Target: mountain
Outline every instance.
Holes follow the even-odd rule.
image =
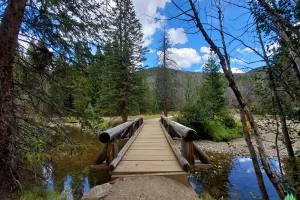
[[[191,72],[172,69],[168,69],[168,75],[172,78],[173,82],[173,87],[175,87],[175,92],[173,102],[174,100],[174,110],[178,110],[182,109],[184,105],[189,98],[193,98],[197,89],[203,82],[203,77],[204,77],[202,72]],[[262,67],[250,71],[245,73],[240,73],[234,74],[234,77],[242,95],[245,101],[251,106],[251,104],[256,103],[258,99],[255,94],[256,79],[260,76],[265,74],[264,70]],[[154,95],[157,82],[157,78],[159,73],[161,73],[161,67],[152,67],[154,68],[149,68],[145,70],[147,77],[147,81],[149,85],[150,89]],[[238,107],[238,103],[232,91],[228,86],[225,91],[225,94],[227,98],[228,106],[232,108]],[[225,85],[227,81],[224,76]]]

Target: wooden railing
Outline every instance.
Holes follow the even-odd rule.
[[[110,168],[114,168],[118,163],[121,159],[124,154],[122,154],[123,150],[125,153],[124,148],[127,148],[128,144],[133,142],[134,138],[132,137],[135,132],[140,129],[143,123],[143,118],[138,118],[134,120],[129,122],[126,122],[110,129],[104,131],[100,133],[99,138],[100,142],[104,143],[105,145],[97,156],[92,165],[94,166],[96,165],[100,165],[106,162],[105,164],[110,166]],[[120,152],[119,153],[118,144],[118,139],[125,139],[123,138],[127,138],[129,139]]]
[[[209,164],[211,163],[209,158],[200,148],[194,141],[198,139],[199,138],[197,133],[195,130],[173,121],[166,117],[162,115],[161,116],[161,123],[165,130],[170,137],[169,139],[167,135],[169,142],[172,147],[174,152],[177,157],[177,158],[180,163],[186,172],[185,168],[186,169],[191,167],[187,165],[187,163],[190,165],[195,165],[195,157],[199,159],[201,162],[201,164]],[[181,138],[181,156],[186,160],[184,160],[178,156],[178,149],[177,151],[175,145],[174,141],[171,141],[170,138],[174,138],[176,138],[174,137]]]

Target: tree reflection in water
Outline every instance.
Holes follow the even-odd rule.
[[[228,199],[234,199],[253,200],[251,193],[259,197],[261,196],[253,166],[252,161],[249,157],[245,157],[235,156],[229,154],[217,153],[207,153],[210,157],[212,161],[212,167],[208,169],[202,169],[194,170],[190,175],[190,181],[193,186],[198,193],[203,192],[207,192],[213,197],[219,199],[219,198]],[[263,170],[262,171],[263,177],[270,199],[274,200],[279,198],[274,188]],[[278,160],[274,158],[270,159],[270,163],[274,171],[278,170]]]
[[[201,190],[208,192],[210,195],[216,198],[221,198],[222,196],[224,200],[228,198],[229,187],[228,187],[230,183],[229,179],[229,175],[231,171],[234,157],[233,155],[221,153],[218,154],[207,152],[207,155],[211,158],[212,166],[211,168],[207,169],[197,169],[192,171],[190,175],[191,178],[197,181],[197,184],[201,185]]]

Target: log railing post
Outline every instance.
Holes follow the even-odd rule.
[[[186,141],[183,139],[181,139],[181,153],[184,158],[188,161],[190,165],[194,165],[195,163],[194,156],[193,141]]]
[[[161,123],[163,127],[167,130],[168,135],[173,138],[178,137],[176,138],[181,138],[181,154],[184,159],[191,165],[195,165],[195,156],[204,164],[210,164],[210,160],[208,156],[203,152],[197,144],[192,141],[199,139],[196,131],[190,128],[178,123],[173,121],[166,117],[162,115],[161,116]]]
[[[100,142],[104,143],[105,145],[104,146],[96,158],[93,163],[93,165],[99,165],[103,164],[104,161],[106,161],[106,165],[110,165],[111,162],[118,157],[119,152],[118,145],[118,139],[123,139],[127,137],[131,138],[137,130],[141,130],[140,129],[143,124],[143,118],[138,118],[134,120],[133,121],[124,123],[100,133],[99,138]]]

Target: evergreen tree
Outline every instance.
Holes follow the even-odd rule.
[[[219,113],[225,108],[225,99],[226,101],[224,94],[224,82],[222,78],[222,74],[220,72],[220,66],[216,61],[213,54],[209,58],[207,63],[205,64],[203,69],[204,73],[204,82],[200,90],[201,96],[200,94],[200,98],[204,98],[205,105],[206,109],[209,113],[212,118]]]
[[[100,99],[98,105],[106,110],[111,114],[121,115],[124,122],[127,121],[129,110],[131,110],[137,105],[137,101],[143,93],[141,85],[142,81],[139,73],[136,73],[142,69],[142,63],[144,60],[144,55],[146,50],[143,46],[143,37],[141,24],[136,17],[133,5],[131,0],[115,0],[115,6],[111,10],[111,18],[109,22],[110,29],[106,31],[105,36],[106,34],[107,43],[105,49],[105,69],[103,75],[105,84],[103,83],[104,88],[101,94],[103,95]]]
[[[1,20],[0,27],[0,81],[1,85],[0,106],[2,111],[0,117],[0,155],[1,159],[0,164],[0,180],[2,184],[0,186],[0,192],[4,199],[9,199],[9,193],[16,190],[19,186],[20,173],[19,162],[24,160],[24,153],[30,151],[31,143],[30,139],[25,136],[24,132],[33,132],[40,133],[43,128],[37,126],[32,128],[32,123],[28,123],[29,118],[33,117],[28,115],[22,116],[20,112],[28,105],[24,105],[25,101],[15,92],[20,91],[27,92],[26,87],[16,81],[14,72],[15,58],[18,49],[20,54],[25,53],[26,45],[18,45],[18,38],[24,42],[28,42],[33,38],[38,41],[42,41],[47,48],[39,49],[41,50],[52,49],[52,53],[55,57],[64,56],[68,59],[68,63],[76,64],[74,59],[75,49],[75,45],[77,42],[84,44],[99,42],[99,32],[102,27],[102,5],[105,1],[100,2],[94,1],[65,1],[63,0],[49,1],[8,0],[10,1],[3,1],[0,5],[0,16]],[[18,56],[24,65],[27,61],[27,56]],[[52,98],[41,98],[37,98],[48,103],[52,102]],[[31,127],[24,128],[20,128],[20,124],[26,124]],[[35,59],[39,59],[44,62],[42,57],[35,57]],[[32,97],[36,94],[28,94],[28,97]],[[54,134],[46,134],[48,138]],[[40,71],[40,73],[45,73],[45,71]],[[25,152],[24,147],[28,147]],[[41,87],[42,91],[46,88]],[[50,105],[56,105],[55,103]]]

